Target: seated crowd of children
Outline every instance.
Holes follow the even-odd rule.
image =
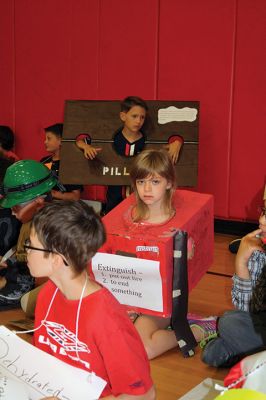
[[[100,398],[109,399],[115,398],[147,400],[156,398],[155,390],[150,373],[149,360],[179,345],[171,325],[171,319],[141,314],[128,315],[113,295],[90,277],[87,265],[106,239],[106,232],[100,217],[95,211],[80,199],[82,185],[61,185],[58,179],[63,124],[55,124],[45,129],[45,146],[49,155],[39,161],[21,160],[12,152],[14,141],[12,132],[8,127],[0,126],[0,153],[1,181],[0,212],[8,212],[8,217],[12,223],[12,236],[2,229],[0,275],[0,311],[20,305],[21,297],[41,282],[46,282],[39,293],[35,311],[34,345],[44,351],[71,365],[96,374],[107,382]],[[235,274],[233,278],[232,302],[236,310],[227,312],[221,317],[197,318],[188,315],[190,327],[197,342],[202,342],[202,361],[216,367],[231,366],[246,355],[257,352],[266,347],[266,256],[265,249],[266,225],[266,210],[263,206],[259,221],[259,229],[242,238],[235,262]],[[129,212],[133,224],[140,223],[147,226],[164,224],[176,216],[172,201],[176,186],[174,164],[177,160],[183,141],[177,139],[164,150],[144,150],[145,135],[142,130],[147,110],[146,104],[141,98],[129,97],[122,102],[120,117],[124,125],[114,136],[118,150],[125,155],[136,155],[130,173],[132,188],[135,194],[135,204]],[[106,213],[124,199],[125,189],[111,185],[108,189]],[[92,146],[82,139],[77,141],[77,146],[84,151],[85,157],[93,159],[101,149]],[[53,328],[62,331],[66,337],[72,337],[74,345],[70,348],[63,339],[59,344],[51,333]],[[13,246],[13,250],[5,258],[4,253]]]

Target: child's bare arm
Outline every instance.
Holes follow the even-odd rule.
[[[77,147],[82,150],[83,150],[85,158],[93,160],[91,159],[93,159],[97,156],[98,152],[102,150],[102,148],[96,147],[91,146],[93,145],[87,144],[82,140],[77,140],[76,143]]]
[[[51,192],[53,199],[60,200],[79,200],[80,198],[80,190],[73,190],[70,192],[62,192],[54,190],[51,191]]]

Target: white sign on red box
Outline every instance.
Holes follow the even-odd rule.
[[[162,279],[160,273],[160,265],[159,261],[155,261],[137,258],[104,253],[97,253],[92,259],[92,269],[95,279],[109,290],[116,298],[122,304],[134,307],[139,307],[154,311],[163,312]]]

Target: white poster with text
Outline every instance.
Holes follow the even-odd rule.
[[[104,380],[94,374],[85,371],[67,364],[53,356],[46,353],[26,342],[4,326],[0,326],[0,376],[5,383],[3,376],[7,378],[6,383],[10,380],[18,381],[24,388],[29,400],[38,400],[45,397],[54,396],[61,400],[94,400],[99,398],[106,384]],[[7,386],[2,384],[2,390],[6,390]],[[16,400],[16,398],[11,399]]]
[[[160,273],[160,265],[159,261],[155,261],[104,253],[97,253],[92,260],[92,270],[97,281],[107,288],[117,299],[119,303],[135,307],[139,307],[154,311],[163,312],[162,279]]]

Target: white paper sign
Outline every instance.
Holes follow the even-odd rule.
[[[0,375],[14,379],[24,384],[29,396],[29,400],[38,400],[44,397],[55,396],[62,400],[94,400],[98,399],[106,384],[104,380],[98,377],[94,374],[90,374],[84,370],[71,366],[44,352],[23,340],[4,326],[0,326]]]
[[[102,253],[97,253],[92,260],[92,269],[96,280],[104,286],[108,288],[111,293],[115,296],[120,303],[131,306],[144,308],[149,310],[163,312],[162,281],[160,274],[160,265],[159,261],[155,261],[117,255]]]
[[[163,109],[159,109],[158,112],[158,123],[161,124],[165,124],[167,123],[177,121],[175,122],[180,122],[184,121],[191,122],[195,121],[197,117],[197,109],[193,108],[186,107],[182,108],[181,109],[173,106],[169,106],[169,107]]]
[[[17,381],[6,376],[2,376],[0,372],[0,400],[29,400],[29,396],[25,387],[24,384],[21,383]]]

